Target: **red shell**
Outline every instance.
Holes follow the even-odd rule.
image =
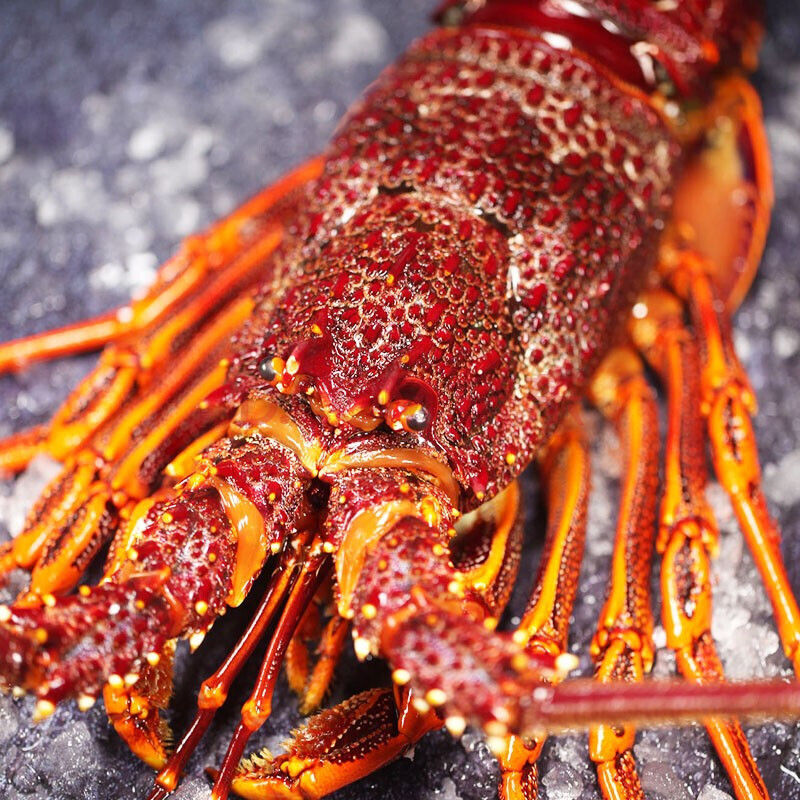
[[[486,24],[518,27],[539,34],[553,34],[612,68],[618,76],[636,86],[653,88],[661,79],[658,71],[670,79],[682,95],[707,96],[711,83],[709,78],[715,73],[733,69],[752,59],[759,38],[763,10],[758,0],[682,0],[672,3],[658,3],[653,0],[569,0],[482,0],[475,3],[449,3],[450,7],[462,5],[474,9],[462,20],[467,24]]]
[[[295,360],[297,390],[313,389],[340,420],[355,406],[371,409],[400,398],[422,403],[432,417],[421,438],[449,460],[468,498],[503,487],[535,454],[604,354],[632,294],[652,265],[657,238],[669,208],[679,150],[661,119],[644,99],[629,93],[594,64],[521,33],[470,28],[429,34],[385,73],[341,126],[328,153],[324,173],[312,187],[279,257],[278,278],[264,295],[242,339],[235,370],[256,377],[258,363],[269,356]]]

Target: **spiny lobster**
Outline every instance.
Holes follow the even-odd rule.
[[[65,470],[46,490],[22,534],[2,554],[2,569],[30,568],[30,589],[0,615],[0,669],[9,683],[36,691],[40,717],[70,695],[87,708],[101,691],[114,726],[140,756],[160,769],[153,798],[167,796],[245,659],[271,627],[262,669],[216,781],[213,795],[317,797],[372,770],[442,723],[458,735],[468,721],[482,725],[503,769],[502,796],[529,799],[537,792],[536,759],[547,731],[592,724],[591,749],[606,796],[642,797],[631,753],[632,719],[675,720],[725,712],[797,712],[797,689],[781,684],[724,685],[709,631],[708,557],[715,544],[715,522],[703,498],[705,438],[768,584],[786,651],[797,667],[798,616],[764,502],[750,421],[754,399],[732,349],[728,316],[748,286],[763,246],[770,200],[769,168],[757,100],[739,72],[753,63],[757,14],[751,4],[489,1],[445,4],[441,29],[414,45],[351,113],[327,153],[260,195],[167,262],[148,297],[103,318],[2,347],[4,368],[109,343],[99,365],[47,428],[21,433],[3,444],[2,464],[15,471],[42,449],[65,461]],[[559,683],[573,661],[564,653],[584,535],[589,476],[585,437],[575,403],[585,396],[619,429],[626,466],[611,586],[593,647],[598,681]],[[311,708],[320,700],[350,626],[359,658],[380,654],[391,663],[395,689],[370,691],[312,719],[283,756],[239,762],[250,734],[265,721],[281,661]],[[244,638],[201,690],[196,720],[170,756],[159,712],[168,696],[175,639],[199,639],[226,607],[240,604],[261,571],[272,577]],[[538,458],[551,502],[545,555],[527,611],[513,635],[494,632],[515,575],[520,542],[515,477]],[[647,570],[657,521],[667,635],[684,676],[709,688],[641,681],[653,660]],[[741,798],[767,795],[738,724],[722,717],[706,722]],[[667,388],[669,413],[663,501],[657,514],[658,417],[642,358]],[[105,575],[99,586],[78,585],[92,558],[111,540]],[[318,666],[304,664],[304,640],[323,639]],[[317,616],[333,589],[335,605],[324,630]]]

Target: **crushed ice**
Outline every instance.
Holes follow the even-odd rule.
[[[130,158],[135,161],[148,161],[159,155],[165,146],[167,134],[164,125],[158,121],[151,121],[138,128],[132,133],[128,142],[127,153]]]
[[[672,764],[665,762],[652,762],[641,766],[639,770],[642,787],[646,794],[653,793],[671,800],[692,800],[691,795],[683,781],[679,778]]]
[[[388,37],[386,31],[377,19],[368,13],[351,12],[344,14],[337,20],[334,37],[328,49],[328,56],[335,65],[341,66],[363,62],[380,62],[388,46]]]
[[[800,448],[787,453],[777,464],[767,464],[764,469],[764,488],[769,499],[780,506],[785,507],[790,507],[800,502]]]
[[[578,800],[583,790],[583,782],[576,770],[566,763],[556,763],[541,779],[542,784],[546,791],[547,800]]]
[[[10,159],[14,152],[15,146],[15,141],[13,131],[4,125],[0,124],[0,166]]]
[[[427,792],[422,800],[462,800],[461,796],[458,792],[456,785],[451,778],[445,777],[442,781],[440,786],[433,790]]]
[[[731,795],[710,784],[706,784],[701,791],[697,800],[733,800]]]

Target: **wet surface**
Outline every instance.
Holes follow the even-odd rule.
[[[4,2],[0,52],[0,339],[34,332],[109,309],[149,283],[156,267],[184,235],[204,226],[323,146],[339,117],[364,86],[425,27],[431,0],[381,0],[277,1],[101,2],[28,3]],[[763,95],[776,172],[776,211],[762,271],[736,319],[736,341],[761,403],[757,427],[770,504],[786,531],[784,549],[795,587],[800,588],[800,299],[797,263],[800,239],[800,12],[792,0],[769,2],[768,33],[757,83]],[[100,706],[83,715],[69,704],[39,726],[30,725],[31,703],[0,696],[0,792],[10,798],[143,798],[152,777],[110,730]],[[714,632],[728,670],[736,677],[787,674],[764,594],[719,486],[709,490],[723,533],[716,573]],[[479,735],[469,732],[457,743],[443,733],[428,736],[409,756],[336,795],[339,800],[373,797],[487,800],[496,796],[496,770]],[[635,750],[648,798],[726,800],[732,791],[700,728],[639,733]],[[586,652],[607,580],[619,470],[614,438],[595,422],[595,471],[590,536],[571,642],[587,672]],[[94,360],[81,356],[0,379],[0,433],[9,432],[47,418]],[[557,738],[547,745],[541,766],[545,800],[587,800],[599,796],[583,736]],[[800,798],[800,730],[773,724],[750,729],[753,750],[774,798]],[[214,667],[247,607],[227,619],[191,659],[182,658],[173,705],[175,730],[181,731],[191,715],[197,684]],[[254,671],[250,668],[190,764],[189,773],[176,798],[208,797],[204,766],[219,763]],[[274,715],[253,744],[274,749],[299,719],[294,700],[281,685]],[[522,575],[532,575],[542,523],[534,480],[528,490],[529,565]],[[28,476],[0,496],[0,515],[6,523],[17,515],[36,478]],[[356,666],[351,659],[341,668],[336,698],[356,690],[381,669]],[[671,674],[671,657],[660,649],[656,669],[658,675]]]

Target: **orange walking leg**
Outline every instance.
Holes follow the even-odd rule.
[[[208,273],[223,268],[259,230],[262,217],[277,210],[279,215],[281,205],[293,191],[318,176],[321,170],[321,159],[312,159],[265,189],[201,235],[189,237],[178,252],[161,267],[154,285],[143,299],[93,318],[42,333],[0,344],[0,373],[21,368],[31,363],[93,350],[149,327],[178,300],[207,277]]]
[[[293,636],[286,650],[284,665],[289,688],[298,695],[302,695],[308,680],[310,672],[310,650],[314,642],[318,640],[321,634],[322,622],[320,606],[321,602],[320,598],[326,587],[322,587],[314,601],[310,603]]]
[[[577,411],[561,425],[540,462],[542,475],[548,498],[548,522],[544,548],[538,574],[523,617],[515,633],[516,640],[527,645],[531,652],[566,653],[569,621],[577,589],[578,575],[584,547],[590,479],[590,463],[588,450]],[[544,734],[531,741],[512,736],[489,740],[500,761],[502,774],[499,792],[501,800],[534,800],[538,793],[538,772],[536,764],[546,738]]]
[[[668,428],[666,448],[665,484],[660,516],[658,550],[663,556],[661,578],[664,623],[669,646],[676,652],[678,670],[688,680],[699,684],[724,681],[724,673],[710,632],[711,614],[710,557],[718,550],[718,533],[715,519],[705,499],[706,473],[704,424],[697,398],[700,394],[700,362],[697,344],[684,324],[682,303],[667,292],[655,291],[647,294],[642,301],[648,312],[643,321],[634,323],[634,336],[666,386],[668,397]],[[735,719],[707,719],[704,725],[730,777],[738,800],[763,800],[768,794],[741,727]]]
[[[592,656],[597,666],[596,679],[604,683],[619,681],[630,683],[642,682],[653,663],[652,629],[653,622],[649,590],[658,485],[658,456],[659,444],[658,415],[655,396],[645,377],[641,359],[628,347],[615,349],[602,363],[592,382],[590,396],[605,418],[615,425],[624,461],[623,480],[608,594],[591,647]],[[598,779],[604,797],[610,800],[644,800],[644,794],[636,769],[632,751],[635,733],[633,725],[615,726],[602,725],[591,728],[589,738],[590,756],[597,765]]]
[[[0,477],[9,477],[25,469],[32,459],[44,450],[48,436],[48,427],[44,425],[38,425],[13,434],[0,441]]]
[[[190,390],[185,392],[184,401],[167,408],[165,413],[152,413],[150,421],[153,428],[144,440],[149,447],[137,450],[129,435],[121,452],[131,454],[122,464],[129,479],[127,483],[117,485],[118,467],[111,477],[100,474],[110,469],[92,448],[84,448],[77,453],[48,487],[30,514],[21,534],[0,549],[0,576],[17,567],[32,569],[31,589],[40,593],[60,593],[72,588],[93,556],[116,528],[117,512],[131,500],[146,494],[138,473],[139,466],[147,456],[152,457],[167,435],[180,424],[205,396],[224,381],[225,369],[218,367],[208,375],[193,375],[181,365],[163,382],[175,392],[181,386],[172,379],[190,380]],[[223,313],[220,320],[212,324],[206,337],[212,345],[243,317],[234,305],[233,313]],[[128,419],[136,415],[139,407],[148,405],[151,394],[135,406],[116,423],[124,428]]]
[[[163,265],[153,286],[145,296],[129,305],[91,320],[0,345],[0,373],[34,362],[108,346],[97,367],[81,382],[52,420],[45,436],[41,428],[0,441],[0,467],[12,472],[22,469],[37,452],[46,451],[62,461],[108,420],[135,390],[137,384],[148,383],[156,368],[176,355],[170,343],[177,341],[176,332],[186,337],[192,326],[200,326],[218,309],[253,282],[257,282],[265,257],[274,250],[282,235],[283,219],[301,187],[319,174],[321,161],[314,159],[278,181],[203,234],[188,238],[176,255]]]
[[[800,677],[800,610],[791,588],[780,549],[780,530],[769,512],[763,490],[759,456],[751,418],[755,411],[755,398],[747,377],[734,351],[729,320],[704,269],[704,262],[687,253],[680,268],[673,275],[674,288],[686,301],[701,347],[701,394],[703,411],[706,416],[716,474],[729,496],[738,520],[770,598],[784,651],[792,662],[796,674]]]

